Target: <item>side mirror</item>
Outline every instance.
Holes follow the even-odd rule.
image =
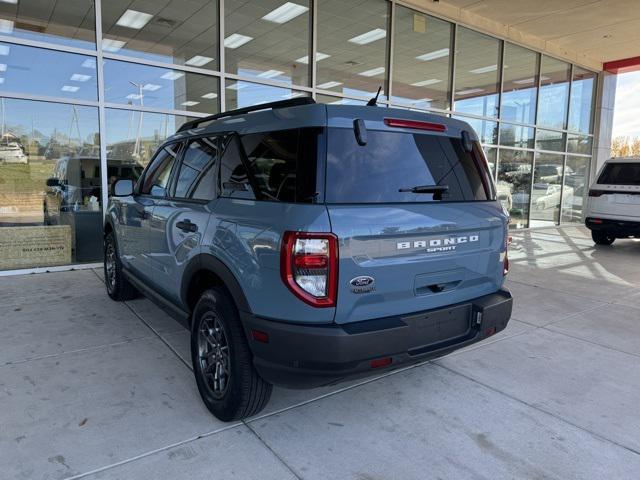
[[[58,187],[61,185],[59,179],[55,178],[48,178],[46,181],[46,186],[49,187]]]
[[[113,196],[122,197],[129,196],[133,194],[134,186],[133,181],[129,179],[121,179],[116,181],[113,185]]]

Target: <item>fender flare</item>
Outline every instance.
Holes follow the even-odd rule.
[[[184,306],[188,306],[188,288],[195,274],[201,271],[208,271],[218,276],[231,295],[238,309],[242,312],[251,313],[251,309],[241,286],[236,277],[228,267],[219,259],[209,254],[202,253],[195,256],[189,263],[184,271],[180,297]]]

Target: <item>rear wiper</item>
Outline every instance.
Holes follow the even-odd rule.
[[[443,193],[448,191],[449,187],[446,185],[423,185],[407,188],[402,188],[397,191],[401,192],[420,193],[418,194],[426,193],[433,193],[433,200],[441,200]]]

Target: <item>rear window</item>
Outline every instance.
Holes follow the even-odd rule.
[[[640,162],[638,163],[608,163],[605,167],[598,180],[598,184],[613,185],[628,185],[635,186],[640,185]]]
[[[493,187],[480,145],[475,143],[472,154],[464,150],[461,139],[429,134],[417,134],[368,130],[367,135],[367,145],[361,146],[357,143],[353,129],[329,128],[328,133],[326,199],[327,203],[378,203],[452,201],[480,201],[494,199]],[[437,193],[416,193],[399,191],[419,186],[447,186],[447,190],[441,193],[441,199]]]

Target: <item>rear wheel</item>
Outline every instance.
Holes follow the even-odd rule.
[[[108,295],[114,300],[119,301],[130,300],[136,298],[138,294],[137,290],[130,283],[123,274],[122,269],[122,265],[118,256],[114,232],[109,232],[106,236],[104,242],[104,277]]]
[[[273,387],[259,376],[252,363],[252,356],[234,304],[222,289],[213,288],[203,293],[194,310],[191,331],[191,351],[193,368],[197,386],[203,401],[212,414],[222,421],[239,420],[256,414],[261,411],[268,402]]]
[[[592,231],[592,238],[594,242],[598,245],[611,245],[615,241],[615,237],[611,235],[606,232],[598,231]]]

